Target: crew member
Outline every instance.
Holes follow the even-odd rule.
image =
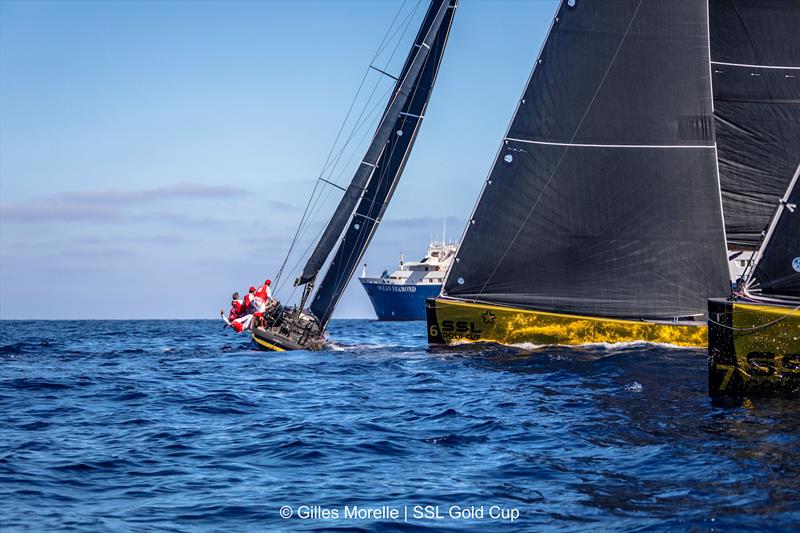
[[[246,296],[244,301],[239,300],[239,295],[236,291],[232,296],[231,308],[226,319],[223,309],[220,313],[227,326],[231,327],[238,333],[251,328],[254,316],[248,310],[249,300],[252,300],[255,289],[251,286],[250,293]]]
[[[270,279],[266,279],[263,285],[259,286],[255,294],[255,301],[257,305],[257,312],[264,312],[271,299],[271,288],[270,290],[271,281]]]
[[[241,317],[245,315],[245,308],[243,303],[239,296],[239,292],[234,292],[232,296],[231,308],[229,314],[229,321],[232,322]]]
[[[256,288],[251,286],[248,293],[244,298],[243,305],[245,312],[249,314],[253,312],[259,310],[255,308],[255,298]]]

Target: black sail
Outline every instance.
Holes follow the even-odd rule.
[[[729,288],[714,142],[708,47],[707,6],[704,0],[631,0],[597,1],[562,2],[467,228],[442,294],[448,297],[546,311],[610,317],[665,318],[705,314],[706,298],[729,292]]]
[[[456,6],[456,0],[434,0],[429,8],[406,65],[406,71],[416,50],[420,48],[428,33],[433,32],[427,40],[430,44],[430,50],[412,84],[407,100],[393,121],[390,134],[385,142],[375,169],[372,173],[355,210],[342,236],[341,241],[313,298],[310,309],[323,326],[328,322],[337,303],[361,259],[386,209],[404,168],[425,113],[427,105],[443,55]],[[437,22],[437,15],[444,8],[444,15]]]
[[[381,160],[387,143],[393,136],[396,124],[404,109],[408,109],[408,102],[416,88],[423,68],[427,61],[433,43],[438,37],[441,28],[446,18],[451,20],[455,5],[451,8],[449,0],[432,0],[422,24],[418,35],[403,68],[386,109],[364,157],[349,185],[342,197],[314,250],[308,259],[301,275],[296,281],[295,285],[305,284],[315,279],[318,273],[329,256],[352,214]]]
[[[782,199],[761,248],[747,289],[749,293],[775,298],[790,298],[800,300],[800,187],[798,181],[800,173],[800,167],[798,165],[788,190]]]
[[[773,212],[776,199],[783,195],[796,166],[800,163],[800,0],[710,0],[709,6],[712,70],[715,110],[715,120],[724,215],[729,246],[736,249],[749,249],[757,246]]]

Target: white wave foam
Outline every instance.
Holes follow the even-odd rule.
[[[329,341],[328,341],[326,344],[326,348],[333,351],[345,351],[346,349],[347,348]]]
[[[625,391],[634,392],[641,392],[643,389],[643,385],[635,381],[623,387]]]
[[[606,349],[616,349],[642,347],[660,347],[673,349],[692,350],[696,350],[698,347],[683,346],[669,343],[646,341],[622,341],[624,342],[607,343],[609,342],[587,343],[581,344],[576,346],[589,347],[594,347]]]
[[[509,346],[522,349],[529,350],[535,350],[546,346],[546,345],[530,343],[528,342],[523,342],[521,343],[514,343],[507,345]]]

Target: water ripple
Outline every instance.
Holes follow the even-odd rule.
[[[577,347],[463,345],[451,350],[427,349],[423,324],[333,321],[334,351],[267,354],[252,350],[245,337],[234,337],[212,321],[75,322],[0,322],[0,522],[5,530],[243,531],[296,529],[321,531],[512,530],[707,530],[794,529],[800,519],[800,407],[788,400],[754,400],[739,404],[711,402],[706,395],[705,352],[639,343]],[[521,510],[516,523],[445,519],[436,521],[281,519],[280,505],[442,506],[498,505]]]

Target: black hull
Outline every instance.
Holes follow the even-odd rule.
[[[326,343],[324,337],[320,336],[293,338],[272,329],[266,329],[259,327],[253,328],[252,337],[257,348],[264,351],[288,351],[303,350],[318,351],[324,348]]]
[[[252,338],[257,348],[266,351],[320,350],[325,347],[325,333],[315,318],[309,313],[300,311],[295,308],[289,309],[278,307],[262,318],[256,318],[252,333]]]
[[[254,328],[252,335],[253,341],[260,350],[269,351],[284,351],[303,350],[308,348],[296,342],[294,342],[281,334],[261,328]]]

